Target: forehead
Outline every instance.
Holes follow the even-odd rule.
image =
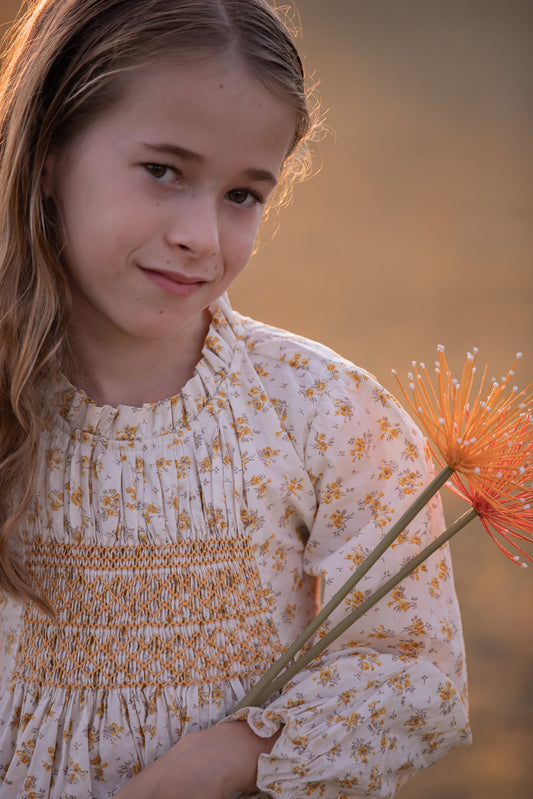
[[[165,141],[208,155],[237,150],[245,144],[248,151],[262,157],[285,157],[293,139],[296,123],[296,113],[288,101],[273,93],[254,75],[240,58],[231,56],[171,61],[167,59],[131,70],[120,79],[120,94],[114,104],[95,118],[84,130],[78,140],[82,145],[86,136],[112,137],[116,142],[128,139]]]

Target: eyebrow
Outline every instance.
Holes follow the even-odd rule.
[[[180,158],[186,161],[199,163],[205,160],[203,156],[193,151],[178,145],[167,143],[152,143],[143,142],[144,146],[157,153],[171,153]],[[268,170],[253,167],[244,171],[244,176],[250,180],[268,182],[274,187],[277,185],[278,181],[274,174]]]

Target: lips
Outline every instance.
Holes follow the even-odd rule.
[[[205,278],[183,274],[172,270],[148,269],[150,268],[139,267],[141,272],[152,282],[168,293],[180,296],[188,296],[194,293],[198,290],[207,282]]]

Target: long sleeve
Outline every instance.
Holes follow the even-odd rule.
[[[282,724],[284,729],[271,754],[260,757],[257,786],[269,796],[287,799],[315,796],[330,799],[365,796],[390,797],[413,773],[432,764],[450,750],[469,743],[463,639],[448,549],[443,547],[330,646],[322,656],[294,678],[265,708],[248,708],[240,713],[259,736],[271,735]],[[291,425],[290,399],[285,405],[284,424],[302,460],[314,492],[315,503],[302,554],[302,568],[305,575],[323,578],[326,602],[411,502],[417,491],[431,480],[433,472],[422,435],[395,400],[365,372],[330,362],[325,371],[328,379],[320,381],[307,364],[299,370],[299,408]],[[325,626],[329,628],[357,605],[445,528],[439,498],[434,499],[363,579]],[[301,411],[305,395],[313,404],[312,415]],[[293,366],[304,364],[305,358],[292,358]]]

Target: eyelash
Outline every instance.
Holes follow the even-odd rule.
[[[168,164],[150,163],[145,163],[144,166],[145,168],[154,179],[158,181],[162,181],[162,179],[167,172],[172,172],[176,177],[180,174],[178,170],[174,167]],[[163,174],[157,175],[154,173],[158,170],[163,170]]]
[[[179,170],[175,167],[168,164],[161,163],[145,163],[144,167],[154,179],[159,182],[167,182],[163,180],[167,172],[173,173],[175,177],[181,176]],[[253,205],[265,205],[265,198],[257,191],[247,188],[237,188],[229,191],[226,195],[229,199],[229,195],[237,193],[243,193],[243,194],[251,197],[253,201]],[[241,203],[231,201],[238,206],[246,206],[245,202]],[[154,174],[158,171],[162,171],[162,174]]]
[[[265,201],[262,195],[255,191],[250,189],[242,188],[234,189],[229,191],[226,196],[236,193],[242,193],[251,197],[253,201],[253,205],[264,205]],[[245,205],[245,203],[233,203],[236,205]]]

